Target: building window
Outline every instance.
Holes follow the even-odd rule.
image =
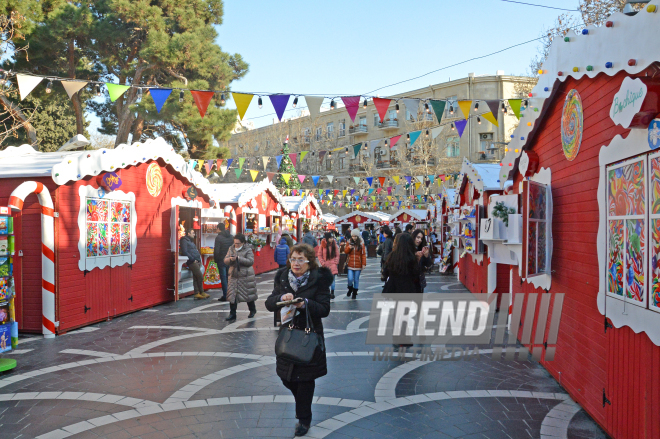
[[[528,199],[528,212],[527,273],[528,277],[549,273],[549,247],[548,243],[549,239],[548,209],[549,199],[548,192],[550,187],[534,182],[529,182]]]
[[[397,114],[396,110],[389,110],[388,117],[391,121],[395,121],[393,120],[397,119]]]
[[[332,159],[328,157],[328,158],[325,159],[326,165],[326,169],[327,171],[331,171],[332,169]]]
[[[321,140],[322,134],[322,127],[318,127],[316,131],[316,137],[315,137],[317,141]]]
[[[377,128],[380,122],[380,118],[378,114],[378,112],[374,112],[373,115],[373,126]]]
[[[339,137],[344,137],[346,134],[346,124],[345,119],[341,119],[339,122]]]
[[[346,157],[340,157],[339,160],[339,169],[342,170],[344,169],[344,158]]]
[[[256,151],[260,150],[259,149],[259,143],[256,143],[254,149]]]
[[[328,122],[326,126],[326,134],[328,138],[332,138],[334,131],[334,123],[332,122]]]
[[[447,102],[445,108],[445,117],[456,117],[458,111],[460,111],[457,104],[457,96],[452,96],[447,98]],[[452,115],[451,113],[451,109],[453,108],[454,114]]]
[[[359,125],[362,126],[367,126],[367,120],[366,116],[361,116],[359,119]]]
[[[459,157],[460,155],[460,150],[459,137],[455,136],[447,139],[447,157]]]

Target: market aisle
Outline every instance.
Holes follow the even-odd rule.
[[[264,437],[291,438],[296,420],[290,395],[275,374],[273,345],[276,337],[271,314],[266,312],[262,301],[270,293],[274,272],[256,276],[260,296],[256,318],[248,320],[246,304],[239,305],[238,321],[227,325],[228,305],[219,302],[186,299],[105,322],[50,340],[25,340],[11,356],[20,362],[16,372],[0,377],[0,429],[2,438],[135,438],[205,438]],[[346,277],[337,278],[337,297],[330,316],[325,320],[329,374],[317,381],[312,437],[483,438],[605,438],[604,434],[568,397],[546,371],[534,362],[494,362],[484,354],[479,361],[408,362],[374,362],[369,354],[373,347],[365,344],[372,295],[382,289],[376,259],[369,259],[369,266],[361,278],[358,300],[345,299]],[[429,276],[429,293],[465,291],[453,276]]]

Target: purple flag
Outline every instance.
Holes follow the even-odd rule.
[[[290,95],[270,95],[269,97],[279,119],[281,121],[284,112],[290,97]]]
[[[463,136],[462,135],[467,124],[467,120],[460,120],[455,122],[455,126],[458,132],[459,136],[459,138]]]

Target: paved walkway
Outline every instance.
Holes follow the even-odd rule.
[[[9,354],[20,362],[14,373],[0,376],[0,437],[6,438],[240,438],[291,438],[296,420],[292,397],[275,374],[274,347],[277,332],[272,325],[272,315],[266,311],[262,302],[271,291],[274,272],[257,276],[260,298],[257,317],[247,320],[247,305],[239,304],[238,321],[227,325],[228,305],[222,302],[186,299],[91,326],[51,340],[24,339],[15,353]],[[337,278],[337,294],[330,316],[325,321],[328,355],[328,375],[316,381],[313,427],[307,436],[317,438],[525,438],[603,438],[607,437],[540,365],[528,361],[497,362],[484,355],[477,361],[372,361],[373,346],[365,344],[372,294],[381,291],[377,260],[369,258],[369,266],[362,276],[358,300],[346,299],[346,277]],[[466,291],[453,276],[429,276],[427,292],[436,293]]]

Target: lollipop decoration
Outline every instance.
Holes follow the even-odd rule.
[[[154,162],[150,164],[147,170],[146,177],[146,183],[149,194],[156,198],[159,195],[162,189],[163,185],[163,178],[161,170],[158,164]]]
[[[561,130],[562,146],[565,157],[571,162],[575,159],[580,149],[583,132],[583,110],[581,98],[577,90],[573,89],[568,94],[564,103],[561,124]]]

